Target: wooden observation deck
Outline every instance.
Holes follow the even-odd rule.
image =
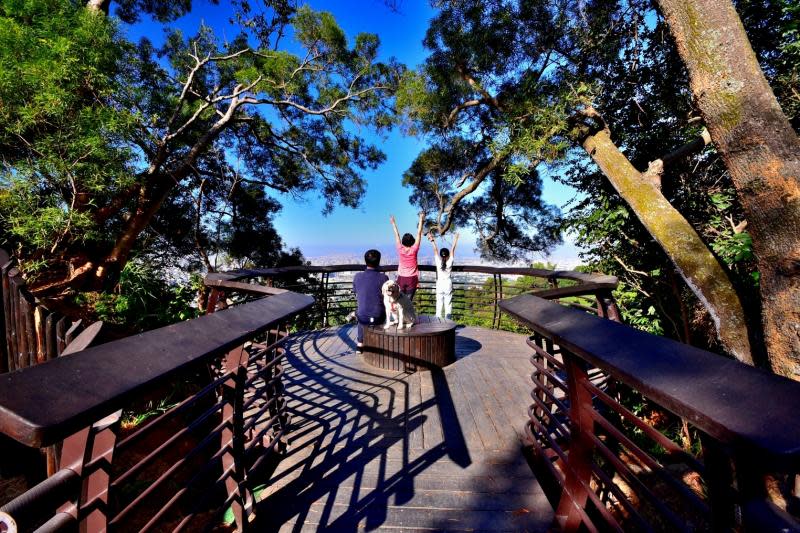
[[[292,338],[288,348],[285,384],[291,418],[287,453],[274,472],[268,488],[260,494],[256,516],[265,519],[255,530],[318,531],[392,530],[503,531],[545,531],[553,521],[553,510],[533,475],[522,451],[529,390],[529,353],[522,335],[472,327],[459,328],[456,338],[457,361],[443,369],[413,373],[376,369],[355,353],[355,331],[352,325],[305,333]]]

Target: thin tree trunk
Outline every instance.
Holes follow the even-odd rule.
[[[139,200],[136,210],[128,220],[122,232],[117,239],[115,246],[96,270],[93,282],[93,288],[98,289],[102,288],[109,276],[117,276],[125,265],[138,237],[150,222],[174,186],[165,186],[151,198],[146,198],[147,192],[143,191],[144,197]]]
[[[668,201],[663,195],[650,174],[639,172],[621,152],[611,139],[609,130],[605,127],[599,130],[592,130],[584,137],[583,146],[616,190],[628,204],[647,230],[659,244],[674,264],[683,278],[711,315],[721,342],[727,351],[739,361],[749,364],[753,364],[747,328],[742,307],[736,292],[722,267],[689,223]]]
[[[769,359],[774,371],[800,380],[800,141],[780,107],[760,68],[742,24],[730,0],[658,0],[683,61],[688,69],[691,89],[713,140],[729,171],[746,215],[759,267],[763,326]]]

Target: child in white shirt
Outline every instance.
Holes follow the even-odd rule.
[[[434,258],[437,270],[436,289],[436,316],[439,318],[445,318],[450,319],[452,315],[452,303],[453,287],[451,278],[451,274],[454,258],[455,251],[459,236],[456,232],[453,243],[452,252],[446,248],[438,249],[433,235],[429,233],[429,239],[432,244],[434,252]]]

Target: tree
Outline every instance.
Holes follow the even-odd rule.
[[[568,129],[566,110],[574,99],[570,89],[571,69],[552,69],[571,45],[576,29],[570,22],[573,12],[550,8],[544,3],[495,1],[443,2],[443,9],[432,21],[424,42],[431,54],[419,71],[406,73],[398,93],[397,105],[408,119],[409,131],[425,133],[435,140],[404,175],[404,182],[413,187],[412,201],[433,215],[432,229],[442,235],[458,224],[472,224],[480,235],[480,246],[484,256],[508,259],[527,252],[546,250],[558,241],[558,209],[541,201],[541,178],[538,173],[540,163],[562,158],[568,146],[562,134]],[[553,28],[547,31],[530,32],[530,28]]]
[[[771,363],[775,371],[796,379],[800,378],[800,141],[784,113],[763,73],[733,4],[728,1],[694,0],[686,1],[658,0],[688,72],[691,89],[713,140],[728,168],[745,211],[758,261],[765,337]]]
[[[270,255],[267,245],[282,246],[269,221],[278,206],[266,193],[270,190],[296,194],[317,190],[327,199],[327,211],[336,205],[357,206],[365,188],[360,172],[381,163],[384,154],[353,133],[350,124],[381,129],[391,124],[390,94],[401,67],[376,61],[379,43],[375,35],[359,34],[351,44],[330,14],[278,0],[255,12],[246,1],[234,5],[242,32],[224,44],[205,26],[190,38],[174,30],[159,48],[146,39],[134,45],[117,34],[115,21],[105,16],[109,2],[91,2],[87,9],[66,0],[38,0],[21,7],[1,7],[9,44],[22,34],[28,41],[0,50],[6,83],[0,88],[6,124],[0,144],[4,160],[5,196],[0,211],[7,224],[6,239],[14,242],[25,265],[40,267],[39,291],[96,288],[112,284],[143,238],[163,245],[156,253],[172,252],[173,260],[184,256],[187,240],[208,267],[210,254],[223,253],[260,262]],[[140,8],[166,21],[187,11],[190,3],[122,1],[122,18],[134,20]],[[248,239],[266,244],[249,255],[241,245]],[[297,43],[283,43],[289,33]]]
[[[752,362],[745,317],[737,293],[720,265],[689,224],[648,180],[659,176],[655,165],[645,177],[631,165],[612,141],[608,128],[569,120],[576,115],[598,117],[590,106],[594,94],[590,83],[601,79],[643,24],[642,5],[632,2],[627,8],[604,2],[550,3],[457,1],[443,3],[443,12],[432,21],[425,43],[433,52],[420,73],[406,77],[397,101],[420,129],[437,135],[438,144],[420,157],[406,175],[406,182],[415,186],[416,201],[439,207],[435,228],[444,233],[467,209],[465,199],[477,193],[480,220],[493,221],[494,231],[483,233],[486,250],[501,249],[505,258],[520,242],[505,237],[503,225],[510,219],[518,236],[520,227],[528,230],[531,219],[503,215],[520,184],[534,179],[532,191],[538,190],[536,168],[542,162],[565,158],[569,146],[581,143],[651,233],[658,230],[657,239],[692,289],[709,308],[726,349],[742,361]],[[524,195],[516,203],[522,212],[538,207],[538,195]],[[487,186],[483,183],[491,176],[499,176]],[[673,222],[668,228],[664,223],[667,214]],[[504,246],[491,245],[493,240],[504,242]],[[504,180],[506,187],[493,186]]]

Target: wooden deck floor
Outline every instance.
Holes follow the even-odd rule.
[[[256,531],[351,531],[355,530],[418,531],[545,531],[552,522],[552,510],[521,452],[522,431],[529,402],[529,351],[521,335],[469,327],[457,331],[457,362],[440,371],[411,373],[374,369],[355,353],[354,327],[346,326],[298,335],[291,339],[285,383],[292,421],[288,453],[270,477],[270,486],[259,495]]]

